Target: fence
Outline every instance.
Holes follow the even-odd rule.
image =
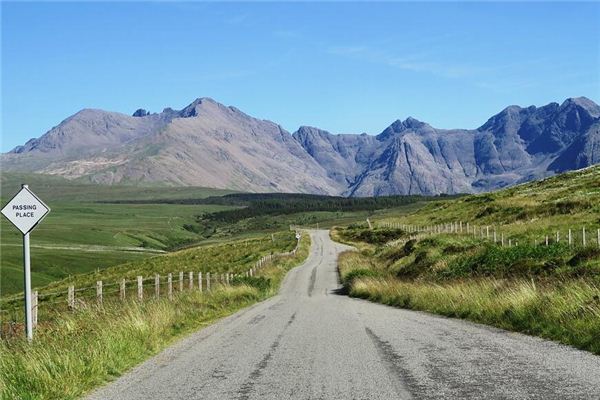
[[[401,229],[409,233],[409,239],[419,239],[434,234],[457,234],[490,241],[501,246],[514,246],[518,245],[518,238],[504,233],[501,228],[491,225],[482,226],[474,225],[469,222],[456,221],[449,223],[423,226],[402,224],[393,222],[379,222],[378,225],[382,227],[396,229]],[[593,230],[589,230],[585,227],[574,229],[571,228],[561,232],[560,230],[554,231],[550,234],[545,234],[534,239],[534,245],[543,245],[547,246],[554,243],[566,243],[570,246],[596,246],[600,247],[600,228]],[[395,245],[402,241],[402,240],[387,243],[391,246]]]
[[[64,290],[41,292],[36,290],[32,292],[32,313],[34,329],[38,326],[40,312],[42,307],[55,312],[75,311],[93,305],[102,306],[107,299],[123,302],[131,300],[142,301],[153,299],[159,299],[164,296],[171,301],[175,300],[174,294],[188,290],[196,290],[200,292],[210,292],[216,285],[229,286],[234,278],[256,276],[260,269],[268,265],[276,259],[296,255],[300,244],[300,239],[298,238],[294,249],[288,252],[268,254],[262,257],[251,267],[243,273],[235,273],[227,272],[219,273],[195,271],[182,271],[168,273],[164,275],[156,274],[148,277],[138,276],[134,280],[124,278],[110,282],[99,280],[94,286],[80,287],[73,285],[69,286]],[[0,338],[12,337],[22,328],[22,324],[10,320],[6,327],[4,323],[0,327]],[[23,294],[2,299],[5,304],[13,302],[23,307],[22,302]],[[0,310],[4,314],[9,314],[9,310]],[[14,306],[12,312],[17,311]]]

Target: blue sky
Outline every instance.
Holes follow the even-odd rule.
[[[586,96],[600,103],[600,3],[195,3],[191,2],[143,3],[6,3],[2,4],[2,152],[40,135],[81,108],[98,108],[130,114],[140,107],[159,112],[165,107],[182,108],[196,98],[207,96],[261,118],[273,120],[292,132],[301,125],[317,126],[335,133],[378,133],[394,120],[412,116],[442,128],[474,128],[509,104],[540,105],[574,96]]]

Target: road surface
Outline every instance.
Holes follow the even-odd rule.
[[[91,395],[93,399],[383,399],[600,399],[600,357],[551,342],[463,321],[388,307],[335,294],[339,286],[336,271],[336,255],[348,247],[330,241],[327,231],[313,231],[311,252],[305,263],[288,274],[279,295],[242,311],[188,337]]]

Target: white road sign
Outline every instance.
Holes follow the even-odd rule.
[[[11,199],[1,211],[4,216],[24,234],[28,233],[47,215],[50,210],[41,200],[26,187],[24,187]]]

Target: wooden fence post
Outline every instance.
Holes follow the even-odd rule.
[[[179,291],[181,292],[183,291],[184,279],[184,274],[181,270],[179,273]]]
[[[160,276],[161,275],[157,274],[155,276],[155,298],[158,299],[160,298]]]
[[[229,286],[230,282],[229,275],[229,273],[226,273],[225,278],[226,285]]]
[[[202,291],[202,286],[203,288],[202,279],[202,274],[200,271],[198,274],[198,288],[201,293]]]
[[[141,276],[137,276],[137,297],[139,301],[142,301],[143,299],[143,277]]]
[[[210,279],[210,272],[207,272],[206,275],[206,290],[209,291],[211,290]]]
[[[172,273],[169,273],[168,276],[168,298],[169,300],[173,300],[173,292],[172,277]]]
[[[549,242],[549,239],[547,234],[545,237],[545,246],[548,246]]]
[[[497,242],[497,233],[495,229],[494,228],[493,235],[493,239],[495,245]]]
[[[600,228],[598,229],[597,230],[597,243],[600,248]]]
[[[100,305],[102,305],[103,301],[103,286],[102,281],[97,281],[96,284],[96,293],[97,303]]]
[[[68,306],[70,310],[74,310],[75,306],[75,295],[74,286],[69,286],[68,289]]]
[[[584,226],[582,229],[582,244],[585,248],[586,244],[586,231]]]
[[[189,289],[192,290],[193,288],[194,276],[193,272],[189,272]]]
[[[568,243],[570,247],[572,244],[572,232],[570,228],[568,231]]]
[[[123,278],[120,283],[119,296],[121,301],[124,301],[126,297],[126,280]]]
[[[38,324],[38,291],[33,291],[32,296],[32,304],[31,302],[32,311],[31,309],[32,315],[32,324],[33,328],[36,328]]]
[[[509,239],[508,242],[508,247],[512,247],[512,239]]]
[[[488,240],[490,236],[489,227],[490,226],[486,226],[486,237]]]

